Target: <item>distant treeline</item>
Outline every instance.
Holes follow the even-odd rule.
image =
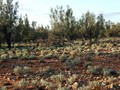
[[[98,42],[100,38],[109,37],[120,37],[120,23],[114,23],[109,20],[110,21],[106,21],[103,16],[103,14],[99,14],[98,16],[95,16],[95,14],[90,12],[89,11],[84,14],[78,19],[77,20],[73,14],[73,9],[68,6],[67,5],[67,9],[63,9],[63,7],[62,6],[58,6],[55,8],[51,8],[50,13],[50,19],[51,25],[49,26],[36,26],[36,22],[34,20],[31,24],[27,16],[28,15],[22,16],[17,15],[19,4],[18,6],[18,2],[13,3],[13,0],[6,0],[6,2],[2,2],[2,0],[0,2],[0,46],[2,49],[2,44],[7,43],[9,49],[11,49],[11,45],[15,43],[22,43],[26,42],[30,43],[31,42],[33,43],[39,41],[40,39],[45,40],[53,41],[60,40],[60,41],[65,40],[74,40],[79,39],[84,40],[88,39],[90,42],[91,43],[98,43]],[[49,28],[50,27],[52,28]]]

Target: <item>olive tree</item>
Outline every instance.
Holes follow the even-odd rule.
[[[17,15],[18,7],[18,2],[15,2],[15,4],[13,4],[13,0],[6,0],[5,4],[2,0],[0,6],[0,23],[1,29],[0,27],[0,32],[4,34],[5,39],[8,45],[8,48],[11,49],[12,37],[13,34],[16,26]]]

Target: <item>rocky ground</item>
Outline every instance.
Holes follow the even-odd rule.
[[[55,75],[57,75],[61,73],[65,77],[63,81],[61,81],[62,86],[70,87],[68,88],[71,90],[84,90],[84,88],[83,86],[90,86],[90,82],[91,82],[95,83],[95,85],[91,90],[120,90],[120,57],[119,55],[117,56],[108,57],[104,56],[94,56],[92,60],[88,62],[91,62],[92,66],[99,66],[103,68],[106,68],[114,70],[112,74],[111,72],[111,75],[95,74],[89,72],[85,65],[86,61],[87,63],[88,61],[84,59],[86,58],[82,58],[80,63],[75,65],[74,67],[67,67],[67,63],[66,65],[65,62],[61,62],[57,59],[47,59],[43,61],[37,60],[8,60],[10,61],[0,63],[0,87],[5,88],[2,86],[4,86],[9,90],[21,90],[21,88],[17,83],[24,79],[24,80],[29,81],[29,84],[26,84],[28,85],[23,88],[26,90],[51,90],[56,90],[56,86],[54,86],[54,81],[50,80],[50,76]],[[24,74],[16,75],[14,71],[14,68],[17,66],[23,67],[26,66],[30,68],[30,72],[28,74]],[[38,82],[42,79],[43,79],[53,84],[53,87],[49,88],[46,87],[48,86],[43,85],[40,83]],[[69,77],[73,77],[71,76],[75,74],[79,76],[71,83],[68,83],[67,81]],[[34,86],[30,83],[33,79],[38,81],[36,87],[32,87]],[[48,72],[44,73],[45,71],[45,68],[48,68],[50,72]],[[101,85],[97,85],[96,83],[99,82],[101,83]],[[80,87],[83,88],[83,89],[80,89]],[[43,70],[44,72],[42,72]],[[114,72],[115,71],[117,72]]]

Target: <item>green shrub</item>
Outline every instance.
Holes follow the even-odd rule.
[[[32,80],[31,83],[32,87],[36,87],[37,86],[37,82],[39,81],[35,80]]]
[[[6,90],[8,89],[4,86],[3,85],[0,89],[1,90]]]
[[[65,65],[66,69],[73,70],[75,67],[76,66],[80,64],[81,63],[81,59],[79,58],[75,58],[72,60],[68,60],[64,63],[64,67]]]
[[[59,60],[62,62],[64,62],[68,59],[68,55],[64,55],[66,54],[59,56]]]
[[[45,80],[41,79],[40,82],[39,82],[41,86],[46,87],[47,90],[52,90],[52,87],[55,85]]]
[[[64,87],[60,86],[56,89],[59,90],[71,90],[71,89],[65,86]]]
[[[17,59],[21,59],[22,55],[22,53],[18,52],[20,53],[16,53],[16,56],[19,58]]]
[[[32,59],[36,59],[36,55],[32,54],[30,55],[26,58],[31,60]]]
[[[9,58],[12,59],[17,59],[19,58],[15,55],[9,55]]]
[[[9,55],[7,54],[2,54],[1,56],[1,60],[8,60],[9,59]]]
[[[41,63],[45,63],[45,59],[42,55],[42,57],[39,57],[39,62]]]
[[[101,83],[97,81],[92,81],[90,82],[89,82],[87,86],[83,85],[83,86],[78,88],[78,90],[102,90],[101,87]]]
[[[79,58],[74,58],[72,61],[73,64],[75,65],[79,65],[81,63],[81,59]]]
[[[47,59],[51,59],[53,57],[52,53],[48,53],[50,54],[45,55],[46,60]]]
[[[14,73],[18,76],[26,74],[29,74],[31,72],[31,68],[26,66],[22,67],[24,68],[18,66],[14,68]]]
[[[46,67],[40,70],[40,71],[39,75],[43,77],[50,77],[51,75],[55,75],[57,72],[52,68],[48,66],[49,67]]]
[[[85,62],[84,65],[85,68],[89,67],[87,66],[92,66],[92,62]]]
[[[18,66],[14,68],[14,73],[18,76],[20,76],[23,72],[22,68]]]
[[[28,85],[29,82],[23,79],[17,83],[17,86],[21,89],[25,89]]]
[[[53,75],[50,77],[52,81],[56,82],[58,84],[63,81],[65,80],[65,79],[64,75],[60,74],[56,75]]]
[[[31,68],[26,66],[23,67],[23,71],[26,75],[27,74],[31,72]]]
[[[91,61],[93,58],[94,57],[90,54],[89,53],[86,57],[87,62],[88,61]]]
[[[102,67],[98,66],[93,66],[95,67],[88,68],[88,72],[94,75],[99,75],[103,74],[103,70]]]
[[[111,76],[118,75],[117,71],[116,71],[112,69],[105,68],[104,70],[103,68],[103,75],[107,76]]]
[[[68,82],[69,84],[73,84],[74,82],[78,77],[78,75],[74,74],[72,76],[68,78]]]

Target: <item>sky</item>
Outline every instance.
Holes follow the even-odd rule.
[[[60,6],[62,5],[64,8],[65,10],[67,5],[68,5],[72,8],[74,16],[79,19],[83,13],[86,13],[87,11],[94,12],[94,13],[96,16],[100,14],[101,13],[103,14],[105,19],[108,20],[110,20],[114,22],[120,22],[120,0],[15,0],[13,1],[18,1],[19,3],[19,10],[18,14],[25,16],[23,15],[27,14],[30,21],[30,22],[33,21],[37,21],[37,24],[40,25],[42,25],[40,24],[47,26],[45,25],[50,25],[50,20],[49,16],[50,12],[50,8],[55,8],[57,5]]]

